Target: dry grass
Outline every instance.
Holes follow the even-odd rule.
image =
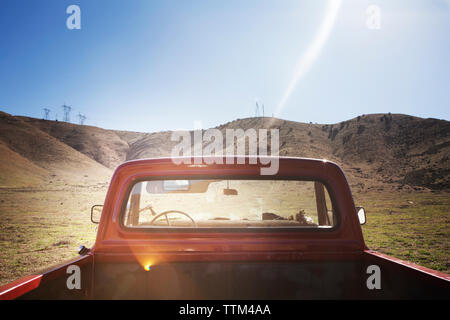
[[[76,256],[79,245],[91,246],[95,240],[96,226],[90,223],[89,211],[91,205],[103,203],[106,192],[106,183],[97,185],[81,187],[65,185],[56,185],[51,189],[24,188],[20,189],[0,189],[0,248],[0,285]],[[450,223],[450,198],[448,193],[399,193],[369,193],[356,195],[355,203],[364,205],[367,210],[368,221],[363,230],[367,245],[373,249],[435,269],[450,273],[449,255]]]
[[[0,284],[4,284],[15,279],[43,269],[77,256],[78,246],[82,244],[90,246],[94,243],[96,234],[96,226],[90,222],[90,205],[95,204],[102,204],[106,193],[105,185],[84,187],[64,186],[56,186],[51,189],[0,189],[0,248]]]

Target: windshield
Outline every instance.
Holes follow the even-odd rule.
[[[155,180],[140,182],[134,185],[127,200],[125,212],[123,216],[123,226],[133,228],[255,228],[282,227],[307,228],[332,228],[336,223],[337,217],[326,188],[322,183],[313,181],[269,180]]]

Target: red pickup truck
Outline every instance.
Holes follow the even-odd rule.
[[[120,165],[114,173],[101,214],[96,241],[92,248],[81,248],[79,257],[41,273],[28,276],[0,288],[0,298],[5,299],[266,299],[450,299],[450,276],[372,251],[366,247],[360,224],[365,222],[364,210],[355,206],[345,175],[338,165],[324,160],[279,157],[279,171],[274,175],[260,175],[262,164],[245,157],[235,157],[233,163],[221,158],[209,159],[214,161],[187,161],[174,163],[171,158],[130,161]],[[97,223],[94,210],[90,218]]]

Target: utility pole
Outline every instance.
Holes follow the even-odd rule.
[[[44,117],[45,120],[49,120],[49,115],[51,110],[47,108],[43,108],[45,114]]]

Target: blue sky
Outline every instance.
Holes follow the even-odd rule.
[[[334,1],[264,0],[160,0],[107,0],[2,0],[0,4],[0,110],[13,114],[43,118],[43,107],[51,108],[50,119],[63,117],[61,104],[72,105],[71,122],[77,122],[77,113],[87,115],[86,124],[113,129],[142,131],[146,132],[194,127],[194,121],[200,121],[206,129],[235,119],[254,116],[256,99],[265,104],[265,115],[275,114],[280,118],[303,122],[334,123],[352,118],[361,114],[393,112],[450,120],[450,0],[407,0],[343,1],[336,11],[329,11]],[[69,30],[66,26],[66,8],[73,3],[81,7],[81,30]],[[381,11],[381,29],[370,30],[366,24],[368,17],[366,10],[369,5],[376,5]],[[324,21],[334,13],[334,18],[320,44],[316,46]],[[306,70],[294,82],[297,69],[312,51]]]

